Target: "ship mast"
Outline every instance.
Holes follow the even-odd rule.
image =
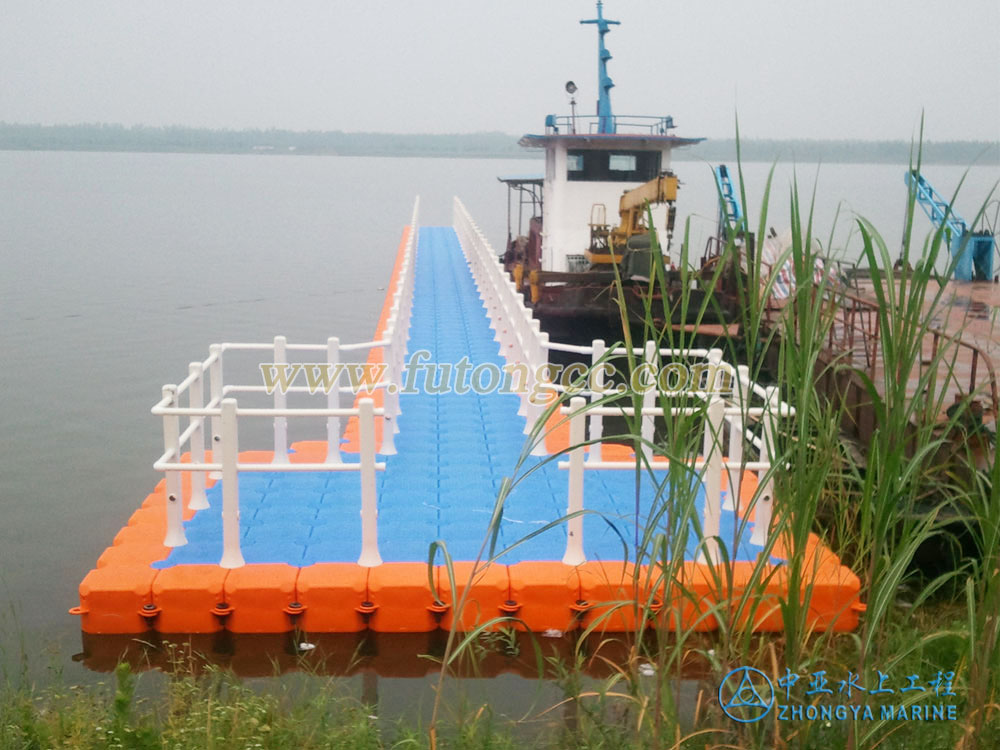
[[[599,120],[599,134],[614,134],[616,130],[610,96],[610,89],[615,85],[607,73],[607,61],[613,57],[605,46],[604,38],[610,29],[610,25],[619,25],[619,21],[608,20],[603,17],[602,8],[603,4],[601,0],[597,1],[597,19],[580,20],[580,24],[596,24],[599,32],[599,48],[598,71],[599,95],[597,113]]]

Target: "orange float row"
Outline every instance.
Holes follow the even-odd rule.
[[[322,563],[300,568],[282,564],[256,564],[229,571],[214,565],[181,565],[157,571],[143,564],[111,565],[91,570],[80,586],[81,605],[73,611],[80,615],[85,633],[139,633],[151,628],[164,633],[208,633],[224,629],[237,633],[278,633],[296,629],[314,632],[425,632],[454,625],[465,632],[500,617],[514,618],[522,628],[539,632],[552,629],[565,631],[595,624],[598,630],[616,632],[636,630],[639,610],[649,612],[647,626],[713,630],[724,610],[715,602],[726,601],[725,610],[743,624],[751,620],[755,630],[781,630],[780,602],[787,582],[779,566],[759,593],[742,598],[753,568],[744,562],[734,566],[730,595],[718,595],[731,585],[721,570],[715,575],[709,566],[687,563],[678,572],[684,583],[668,588],[649,574],[653,569],[612,562],[590,562],[574,567],[557,562],[522,562],[510,566],[494,564],[478,569],[456,622],[456,607],[470,583],[474,563],[454,563],[454,590],[444,565],[434,567],[430,576],[424,563],[386,563],[370,569],[349,563]],[[811,588],[808,616],[815,629],[852,630],[857,624],[858,580],[834,559],[820,560]]]

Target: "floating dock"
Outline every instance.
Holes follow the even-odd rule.
[[[758,491],[767,471],[768,428],[755,439],[732,404],[709,395],[713,431],[728,433],[728,456],[706,440],[693,489],[698,520],[672,582],[664,582],[657,565],[634,557],[636,531],[663,502],[655,481],[666,476],[666,464],[654,455],[637,491],[634,454],[622,445],[575,447],[583,434],[601,437],[601,409],[584,414],[581,396],[549,414],[526,393],[480,388],[460,394],[406,381],[415,352],[427,352],[427,363],[471,363],[484,376],[513,364],[528,364],[527,386],[548,391],[534,375],[550,351],[574,349],[548,341],[508,281],[496,256],[457,200],[455,227],[418,227],[416,220],[404,231],[381,318],[372,343],[292,345],[280,337],[265,344],[213,344],[208,360],[192,363],[186,380],[167,387],[153,412],[164,419],[164,454],[155,466],[166,474],[81,582],[78,614],[86,633],[281,633],[296,629],[311,632],[428,632],[439,628],[468,630],[505,616],[522,629],[570,631],[597,622],[600,630],[627,631],[658,624],[713,629],[716,603],[738,598],[767,542],[771,497]],[[261,351],[264,367],[299,362],[335,366],[353,356],[385,369],[376,385],[359,393],[339,380],[317,394],[325,407],[289,408],[287,398],[312,390],[303,378],[269,394],[265,384],[229,382],[229,356],[238,351]],[[859,580],[813,538],[810,618],[815,629],[849,630],[857,625]],[[775,568],[752,626],[759,630],[781,629],[776,600],[785,593],[781,542],[770,548],[766,564]],[[266,450],[239,450],[239,424],[261,417],[274,421],[274,445]],[[759,421],[782,410],[774,392],[743,382],[743,397]],[[325,423],[326,439],[289,441],[289,430],[306,421]],[[733,566],[732,588],[720,595],[713,567]],[[496,550],[512,549],[486,565],[492,518],[497,519]],[[652,436],[655,392],[642,412],[644,435]],[[428,552],[441,540],[454,564],[445,566],[441,550],[431,565]],[[273,400],[265,409],[237,404],[237,396]],[[597,343],[577,353],[598,360],[603,353]],[[504,497],[502,514],[495,513],[498,495]],[[712,360],[713,352],[688,352]]]

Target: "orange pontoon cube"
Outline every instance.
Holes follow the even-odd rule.
[[[313,632],[355,632],[365,629],[365,616],[358,610],[367,599],[369,569],[353,563],[317,563],[300,569],[296,584],[297,600],[304,609],[300,628]]]
[[[243,567],[230,570],[224,585],[225,602],[232,610],[226,621],[227,630],[240,633],[278,633],[291,630],[293,626],[289,608],[295,602],[296,582],[299,569],[286,564],[248,564]]]

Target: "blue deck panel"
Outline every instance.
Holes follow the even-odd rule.
[[[502,549],[566,513],[568,472],[557,468],[556,461],[530,457],[517,468],[524,443],[525,418],[517,416],[519,398],[512,394],[437,394],[421,392],[401,394],[397,454],[385,457],[386,471],[378,473],[379,545],[384,561],[426,562],[431,541],[444,540],[454,560],[472,560],[478,558],[503,477],[537,468],[517,483],[506,502],[499,540]],[[242,552],[247,563],[287,563],[298,567],[319,562],[356,562],[360,553],[360,478],[356,472],[266,472],[240,475]],[[424,227],[419,230],[409,351],[428,350],[433,363],[456,363],[466,356],[473,363],[505,364],[452,227]],[[623,560],[623,538],[629,548],[635,535],[635,471],[587,470],[584,482],[584,507],[600,514],[584,517],[584,549],[588,560]],[[211,509],[200,511],[184,525],[189,544],[173,549],[167,559],[153,567],[218,563],[222,555],[221,481],[208,491]],[[560,560],[565,550],[566,532],[564,523],[529,540],[501,558],[506,564],[527,560]],[[640,517],[647,515],[656,493],[652,482],[645,477],[640,492]],[[742,534],[736,559],[754,559],[760,548],[749,544],[749,527]],[[732,548],[734,514],[723,511],[720,537]],[[694,559],[696,534],[690,533],[686,559]],[[698,487],[697,512],[703,513],[704,491]],[[356,461],[358,457],[345,454],[344,461]]]

